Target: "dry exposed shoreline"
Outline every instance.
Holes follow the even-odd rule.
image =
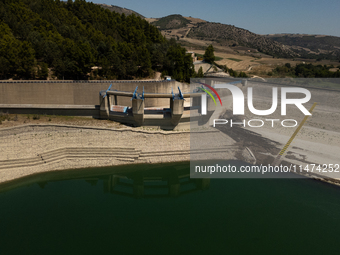
[[[174,131],[176,132],[153,131],[131,128],[118,129],[112,128],[50,124],[30,124],[26,125],[0,129],[0,179],[0,183],[5,182],[29,175],[55,170],[61,170],[77,168],[98,167],[138,163],[158,163],[182,161],[186,161],[190,160],[190,139],[188,131]]]
[[[45,121],[24,123],[14,123],[17,125],[2,125],[7,127],[0,128],[0,184],[34,174],[62,170],[82,168],[111,166],[129,164],[160,163],[190,161],[190,131],[172,131],[150,130],[143,128],[134,128],[118,126],[114,123],[105,121],[85,119],[84,122],[71,121],[74,123],[53,123]],[[265,130],[257,134],[245,129],[233,129],[233,131],[221,130],[220,140],[224,140],[223,146],[230,146],[229,159],[239,159],[247,161],[241,153],[247,146],[254,153],[257,160],[257,164],[271,162],[289,136],[281,130]],[[308,130],[312,127],[308,127],[298,136],[300,148],[292,147],[284,160],[291,163],[305,165],[309,163],[321,162],[316,156],[320,147],[326,150],[325,144],[315,143],[313,148]],[[331,138],[333,142],[329,145],[334,152],[327,159],[324,154],[322,162],[335,162],[340,136],[339,132],[328,132],[324,130],[325,138]],[[335,176],[314,174],[311,177],[336,184],[340,181]],[[243,138],[238,140],[238,136]],[[212,136],[216,138],[216,134]]]

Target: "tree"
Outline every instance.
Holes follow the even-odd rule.
[[[37,67],[38,71],[37,73],[38,79],[45,80],[48,78],[49,70],[48,71],[48,66],[47,64],[42,62],[43,63],[39,63],[39,65]]]
[[[247,78],[248,77],[245,72],[240,72],[238,75],[238,77]]]
[[[197,76],[197,77],[202,78],[204,77],[204,73],[203,72],[202,66],[201,66],[198,71]]]
[[[205,61],[212,64],[215,60],[214,51],[214,49],[212,45],[209,45],[206,50],[204,56],[203,56]]]
[[[0,77],[1,79],[5,79],[8,77],[6,76],[9,71],[9,67],[10,63],[9,62],[5,57],[1,56],[0,57]]]

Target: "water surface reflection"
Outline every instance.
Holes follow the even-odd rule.
[[[20,187],[29,186],[36,183],[43,190],[49,183],[68,180],[82,180],[88,183],[92,186],[103,185],[103,193],[108,193],[137,198],[168,197],[176,197],[200,190],[205,190],[210,187],[210,178],[200,179],[191,179],[189,169],[187,164],[175,163],[177,164],[168,164],[165,168],[163,164],[149,165],[135,165],[129,168],[123,167],[96,168],[75,170],[48,172],[30,176],[6,183],[0,185],[0,192],[3,192]]]

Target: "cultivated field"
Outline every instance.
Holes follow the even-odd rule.
[[[257,57],[254,55],[248,55],[233,53],[228,53],[224,51],[219,51],[220,48],[231,49],[228,47],[224,47],[220,46],[215,48],[215,56],[223,59],[215,62],[221,65],[225,65],[229,68],[231,68],[236,71],[242,71],[246,73],[250,76],[257,75],[268,77],[267,73],[271,71],[278,66],[282,66],[286,63],[289,63],[293,66],[303,63],[309,63],[325,65],[329,65],[333,64],[335,66],[340,64],[334,61],[325,60],[318,62],[312,60],[309,62],[306,61],[289,59],[268,57]],[[199,54],[204,54],[205,50],[192,50]],[[202,43],[206,41],[201,41]]]

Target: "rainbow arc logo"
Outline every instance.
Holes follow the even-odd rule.
[[[217,97],[218,98],[221,105],[222,107],[222,102],[220,97],[216,90],[212,87],[210,85],[203,83],[199,83],[202,85],[210,89]],[[211,92],[206,89],[199,87],[197,87],[198,89],[203,91],[207,93],[213,100],[215,104],[216,105],[217,105],[216,101],[214,97]]]

